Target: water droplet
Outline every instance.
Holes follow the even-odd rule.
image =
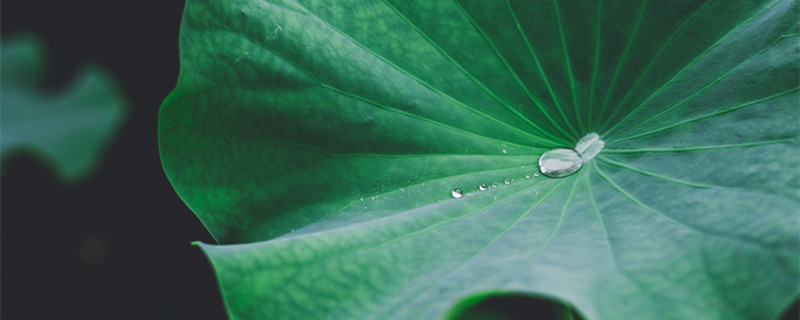
[[[479,186],[479,190],[482,191],[488,190],[487,189],[487,185],[485,184],[480,184]]]
[[[510,179],[505,179],[504,182],[504,184],[508,184],[506,185],[510,184]]]
[[[508,150],[504,149],[501,151],[505,154],[508,152],[506,151]]]
[[[452,197],[458,199],[456,198],[461,198],[463,195],[463,193],[461,189],[456,188],[456,189],[453,190],[451,194],[452,194]]]
[[[565,148],[557,148],[546,152],[540,157],[539,162],[540,171],[546,176],[554,178],[566,177],[576,172],[581,168],[583,161],[580,154],[573,149]]]
[[[598,135],[595,133],[590,133],[580,139],[576,145],[575,149],[581,156],[584,161],[588,161],[595,157],[604,147],[604,141],[600,140]]]
[[[496,188],[497,186],[496,182],[495,184],[494,182],[491,186],[492,188]]]
[[[568,176],[578,171],[582,166],[584,162],[593,159],[604,147],[604,141],[600,140],[596,133],[589,133],[580,139],[577,143],[574,149],[566,148],[556,148],[542,154],[539,160],[539,166],[541,173],[549,177],[558,178]]]
[[[533,175],[534,177],[538,177],[540,175],[538,173],[534,172]]]
[[[364,197],[360,197],[360,201],[364,201],[366,199]]]
[[[525,177],[526,179],[530,179],[531,177],[531,175],[530,174],[526,174]]]

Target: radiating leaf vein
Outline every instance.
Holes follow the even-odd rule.
[[[605,240],[609,258],[613,265],[616,270],[617,267],[617,263],[613,248],[605,226],[604,219],[603,219],[593,194],[592,189],[589,178],[589,174],[584,174],[585,181],[586,187],[593,210],[598,220],[602,233],[603,239]],[[591,162],[593,170],[596,165],[596,162]]]
[[[605,118],[610,120],[615,118],[617,113],[623,109],[625,104],[631,95],[638,86],[645,76],[653,66],[656,61],[660,58],[663,53],[672,43],[675,39],[686,26],[695,19],[695,17],[711,4],[713,0],[707,0],[702,6],[695,11],[673,32],[650,60],[643,70],[614,109],[610,115]]]
[[[620,72],[624,64],[636,38],[648,3],[648,0],[644,0],[639,10],[633,30],[624,50],[617,64],[603,102],[600,109],[601,115],[604,114],[613,91],[616,87],[616,83]],[[618,105],[615,109],[620,107]]]
[[[618,142],[632,140],[639,138],[648,136],[659,133],[682,126],[689,123],[695,122],[716,116],[731,112],[759,104],[797,91],[800,87],[797,87],[778,93],[762,98],[748,102],[732,107],[720,110],[678,122],[638,134],[627,136],[607,142],[611,144]]]
[[[323,85],[324,87],[337,93],[367,103],[385,110],[393,112],[421,121],[436,125],[459,133],[473,136],[500,144],[505,144],[530,148],[530,146],[525,146],[512,142],[504,140],[500,140],[483,135],[457,127],[448,125],[444,123],[422,116],[415,114],[396,108],[385,105],[354,93],[349,92],[329,85]],[[510,130],[524,135],[533,141],[537,141],[546,144],[557,144],[557,142],[531,134],[530,132],[520,130],[510,126],[502,121],[497,123]]]
[[[797,140],[792,138],[788,138],[786,139],[781,139],[761,141],[751,142],[747,143],[714,145],[702,146],[675,147],[673,148],[654,148],[632,149],[604,149],[602,153],[636,153],[659,152],[684,152],[699,151],[717,149],[728,149],[743,148],[763,145],[787,143],[797,143]]]
[[[537,71],[545,85],[545,87],[554,103],[555,107],[560,110],[562,108],[557,96],[554,91],[548,77],[543,68],[539,59],[519,21],[516,14],[511,5],[510,0],[506,0],[506,5],[519,33],[521,38],[526,46],[528,52],[531,56],[537,69]],[[546,110],[540,110],[551,123],[551,124],[557,127],[558,126]]]
[[[527,216],[537,207],[546,200],[557,190],[564,184],[564,180],[562,180],[528,209],[528,210],[523,213],[502,232],[493,238],[486,244],[469,257],[464,260],[460,264],[443,275],[439,276],[436,281],[432,281],[425,286],[419,289],[418,292],[424,292],[435,286],[439,283],[466,266],[466,264],[488,248],[509,231],[523,219]],[[525,188],[506,197],[502,200],[495,203],[498,204],[529,191],[537,185]],[[395,306],[388,311],[389,316],[393,313],[406,302],[418,296],[410,295],[405,299],[395,304]],[[452,222],[455,218],[445,221],[446,223]],[[478,210],[477,212],[479,212],[489,207],[485,207]],[[466,215],[462,215],[456,218],[461,218],[466,217]],[[436,301],[431,301],[430,306]],[[387,319],[391,319],[393,317],[387,317]],[[472,212],[470,215],[474,214],[476,212]],[[440,223],[436,225],[442,225]]]
[[[781,0],[774,0],[763,9],[757,12],[731,29],[730,31],[718,39],[683,67],[672,77],[651,93],[646,99],[631,110],[620,120],[613,126],[606,130],[606,135],[608,135],[614,131],[618,126],[626,122],[629,117],[637,113],[641,108],[649,103],[663,91],[672,83],[690,69],[711,51],[722,44],[726,40],[740,29],[759,17],[777,4]]]
[[[675,225],[691,231],[702,237],[706,236],[710,236],[733,240],[750,245],[757,246],[770,252],[774,249],[761,239],[753,238],[741,235],[724,233],[718,231],[691,225],[686,222],[678,220],[654,208],[649,206],[629,193],[604,172],[599,166],[595,166],[595,171],[610,185],[618,192],[638,206],[651,213]]]
[[[459,2],[459,0],[453,0],[454,4],[460,9],[464,17],[468,19],[476,30],[482,36],[498,58],[504,65],[508,71],[514,78],[520,87],[526,94],[529,99],[540,111],[551,124],[561,133],[566,137],[571,137],[552,117],[547,111],[541,101],[540,101],[533,96],[526,86],[521,80],[514,69],[510,65],[503,55],[499,51],[493,41],[488,36],[482,28]]]
[[[512,126],[472,107],[465,103],[447,94],[412,74],[394,63],[388,59],[378,54],[369,48],[319,17],[302,4],[295,1],[298,5],[302,6],[307,13],[321,24],[333,32],[346,39],[366,52],[387,64],[399,72],[405,75],[409,78],[462,108],[501,126],[505,127],[510,130],[527,136],[535,140],[543,141],[543,138],[533,135],[529,132]]]
[[[482,82],[469,72],[451,56],[437,43],[432,39],[415,24],[410,21],[407,16],[401,12],[387,0],[382,0],[386,6],[390,8],[398,17],[411,27],[432,46],[460,71],[471,80],[496,101],[520,119],[535,129],[541,134],[554,139],[559,139],[539,126],[530,119],[522,114],[515,108],[510,105],[499,97]]]
[[[717,86],[721,82],[737,71],[742,67],[748,64],[751,60],[756,58],[779,43],[786,38],[782,37],[779,37],[769,44],[763,49],[748,57],[738,64],[726,72],[716,78],[709,83],[670,107],[664,108],[656,114],[648,117],[635,125],[628,128],[619,133],[619,135],[624,135],[624,134],[642,126],[648,123],[661,118],[665,115],[691,101],[701,94]]]
[[[704,184],[700,184],[678,179],[666,176],[648,171],[641,169],[622,163],[614,161],[602,156],[596,158],[608,164],[615,166],[633,171],[641,174],[661,180],[695,188],[707,188],[720,187],[716,186]]]
[[[561,11],[558,5],[558,0],[553,0],[553,4],[555,13],[564,62],[565,64],[570,90],[575,119],[574,119],[579,129],[578,131],[573,127],[571,122],[566,115],[563,108],[559,107],[557,109],[565,122],[568,129],[573,133],[575,138],[581,136],[580,132],[584,131],[580,115],[579,106],[577,102],[577,95],[575,91],[575,82],[568,50],[567,45],[566,37],[563,26]]]

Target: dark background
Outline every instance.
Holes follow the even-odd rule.
[[[81,67],[88,63],[99,65],[110,71],[126,94],[129,104],[127,119],[108,149],[98,170],[86,180],[67,186],[60,184],[46,166],[22,156],[12,158],[4,164],[6,173],[1,179],[0,214],[0,277],[1,289],[0,316],[4,319],[226,319],[222,303],[210,265],[199,249],[190,245],[193,240],[213,242],[209,234],[173,191],[162,170],[157,149],[157,115],[160,104],[174,87],[178,73],[178,36],[183,0],[153,1],[57,1],[3,0],[0,9],[0,38],[25,32],[38,35],[47,49],[48,63],[45,86],[54,93],[67,86]]]
[[[211,268],[199,249],[188,244],[195,239],[213,244],[213,239],[173,191],[162,171],[157,148],[157,115],[160,104],[174,87],[178,73],[178,34],[184,0],[150,1],[60,1],[4,0],[0,6],[0,37],[23,33],[33,33],[43,41],[48,50],[48,66],[45,87],[55,92],[69,84],[79,68],[87,63],[99,64],[113,74],[127,95],[129,103],[128,117],[97,171],[86,180],[71,186],[60,185],[46,166],[30,158],[14,157],[4,164],[7,170],[1,181],[0,212],[0,316],[4,319],[225,319],[225,313]],[[519,297],[500,297],[487,300],[472,310],[494,319],[497,309],[505,310],[507,319],[524,319],[534,309],[551,310],[548,305],[539,306]],[[798,307],[796,303],[784,319],[797,319]]]

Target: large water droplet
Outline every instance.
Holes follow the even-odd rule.
[[[461,198],[463,195],[463,193],[461,189],[455,188],[457,189],[452,190],[452,197],[458,199],[456,198]]]
[[[540,171],[546,176],[554,178],[566,177],[576,172],[581,168],[583,161],[580,154],[573,149],[565,148],[557,148],[544,153],[539,160]]]
[[[480,184],[479,186],[479,190],[482,191],[488,190],[487,189],[487,185],[485,184]]]
[[[555,178],[566,177],[578,171],[582,166],[584,162],[592,159],[603,149],[604,143],[596,133],[589,133],[578,141],[574,149],[566,148],[557,148],[544,153],[539,160],[540,171],[546,176]]]

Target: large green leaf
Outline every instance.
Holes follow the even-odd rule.
[[[588,319],[772,319],[799,293],[798,180],[798,6],[796,1],[436,1],[192,0],[187,2],[181,33],[181,73],[176,90],[165,100],[160,117],[160,145],[165,171],[179,194],[222,245],[201,245],[214,266],[232,319],[427,319],[446,317],[460,301],[502,292],[541,296],[573,305]],[[607,146],[574,175],[556,180],[538,174],[539,155],[555,147],[571,147],[590,131],[598,133]],[[455,188],[464,190],[461,199],[450,195]]]
[[[2,46],[2,72],[0,86],[0,151],[4,160],[12,154],[26,153],[40,158],[52,166],[57,176],[62,182],[71,183],[86,177],[97,167],[106,148],[124,119],[126,103],[124,96],[112,77],[103,69],[93,66],[85,66],[68,89],[55,93],[40,88],[45,64],[45,49],[38,39],[30,35],[19,35],[4,39]]]

